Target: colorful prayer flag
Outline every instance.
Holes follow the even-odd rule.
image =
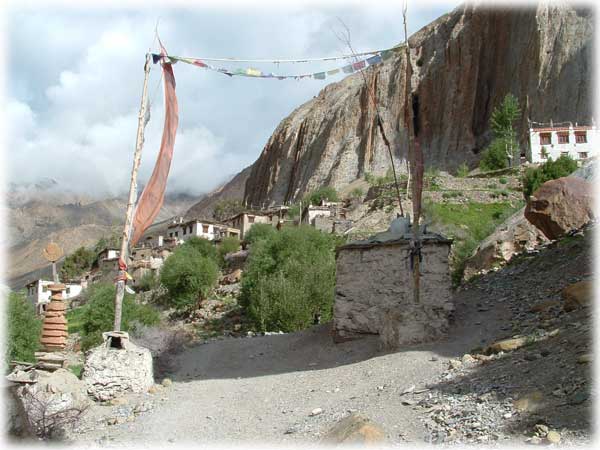
[[[369,65],[373,65],[382,62],[382,58],[381,55],[376,55],[371,57],[366,60]]]
[[[326,78],[326,76],[325,72],[321,72],[313,74],[313,78],[315,79],[319,79],[321,80]]]
[[[342,71],[345,73],[350,73],[354,72],[353,65],[343,66]]]
[[[339,68],[337,69],[330,70],[326,72],[328,76],[334,75],[340,72],[340,69]]]
[[[353,64],[352,65],[353,69],[355,70],[359,70],[365,68],[366,65],[364,60],[362,61],[357,62]]]

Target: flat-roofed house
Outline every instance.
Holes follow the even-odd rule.
[[[554,126],[530,128],[529,133],[529,153],[528,158],[531,163],[544,163],[551,157],[554,161],[563,155],[567,155],[576,160],[585,160],[591,157],[598,156],[599,152],[597,147],[600,143],[598,136],[598,131],[596,126],[583,126],[570,124],[569,126]]]

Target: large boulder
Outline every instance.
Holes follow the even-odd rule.
[[[465,266],[464,275],[465,281],[478,274],[484,273],[494,268],[506,264],[514,255],[533,248],[548,241],[545,235],[536,227],[529,222],[524,216],[525,208],[523,208],[510,217],[502,224],[489,236],[481,242],[472,255],[466,262]]]
[[[128,338],[127,333],[120,333],[116,336],[117,332],[112,333],[105,333],[105,342],[87,353],[82,375],[87,388],[87,392],[99,401],[107,401],[128,392],[140,393],[145,392],[154,384],[153,371],[153,362],[150,350],[134,344]]]
[[[382,445],[385,439],[385,434],[381,428],[366,417],[358,414],[353,414],[342,419],[331,428],[321,439],[321,443],[329,445],[341,444],[358,445],[362,444],[371,445]]]
[[[525,217],[545,234],[547,238],[553,240],[563,236],[573,230],[579,229],[594,219],[593,204],[593,188],[592,184],[579,177],[564,177],[555,180],[551,180],[545,183],[530,196],[525,211]]]
[[[62,435],[80,419],[91,402],[87,395],[85,384],[70,371],[62,368],[52,372],[48,372],[40,370],[35,370],[26,377],[18,376],[23,373],[11,378],[16,380],[13,389],[13,397],[16,402],[16,411],[24,423],[27,434],[47,438]]]

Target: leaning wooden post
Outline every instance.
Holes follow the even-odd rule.
[[[122,314],[122,302],[124,297],[126,278],[126,267],[128,256],[128,250],[129,238],[131,231],[134,209],[137,193],[137,174],[141,159],[141,154],[144,141],[144,134],[145,120],[147,108],[147,88],[150,69],[150,54],[147,53],[144,68],[145,73],[144,77],[142,97],[138,120],[138,125],[136,143],[130,184],[129,195],[126,212],[126,218],[122,236],[119,260],[119,265],[116,289],[115,304],[114,331],[120,331]]]

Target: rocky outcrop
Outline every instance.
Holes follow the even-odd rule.
[[[420,99],[422,127],[421,139],[426,165],[451,170],[465,161],[472,166],[478,161],[481,151],[491,140],[488,125],[491,112],[508,92],[517,96],[523,112],[518,131],[523,146],[527,140],[527,120],[589,122],[591,117],[591,55],[593,36],[593,19],[590,10],[544,4],[536,8],[504,9],[487,9],[481,5],[462,6],[425,27],[410,38],[414,66],[417,71],[414,84]],[[406,60],[402,51],[379,66],[365,70],[366,84],[359,73],[324,88],[317,97],[299,107],[278,126],[253,166],[245,188],[245,200],[255,204],[294,200],[324,184],[340,188],[368,172],[382,176],[390,166],[389,156],[375,125],[375,115],[368,99],[368,85],[373,87],[386,132],[394,150],[394,158],[400,171],[406,171],[406,134],[403,127]]]
[[[572,230],[580,229],[594,219],[592,184],[580,178],[576,177],[565,177],[548,181],[531,195],[526,206],[525,218],[543,232],[548,239],[556,239],[563,236]]]
[[[539,245],[548,241],[545,235],[536,227],[527,220],[524,215],[525,208],[522,208],[508,219],[501,225],[489,236],[482,241],[476,249],[471,257],[465,262],[464,279],[467,280],[478,274],[484,273],[496,267],[502,266],[509,261],[514,255],[527,250],[532,250]]]

